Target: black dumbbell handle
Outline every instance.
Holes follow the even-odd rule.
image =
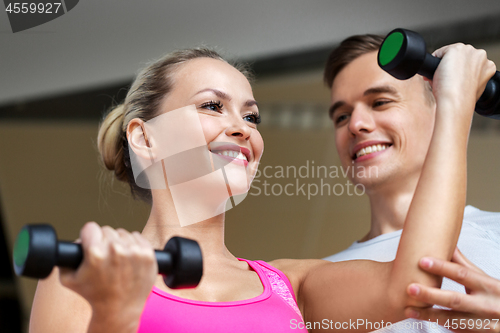
[[[420,69],[419,68],[418,74],[419,74],[427,78],[432,80],[435,72],[441,60],[440,58],[436,57],[429,53],[425,54],[424,62]]]
[[[57,251],[56,266],[58,266],[66,268],[70,268],[76,270],[82,262],[83,258],[83,252],[82,248],[80,244],[64,241],[58,241],[57,247]]]
[[[58,246],[56,262],[56,266],[74,269],[77,269],[81,263],[83,259],[83,250],[81,244],[65,241],[58,241]],[[155,255],[158,265],[158,273],[163,275],[167,275],[172,272],[173,262],[171,253],[165,251],[159,250],[155,250]]]

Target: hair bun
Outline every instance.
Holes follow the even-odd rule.
[[[125,108],[122,103],[111,110],[105,117],[100,125],[97,140],[97,147],[105,167],[109,170],[114,170],[116,175],[119,180],[125,181],[127,180],[126,173],[126,168],[124,164],[123,153],[123,142],[125,134],[123,121],[125,113]]]

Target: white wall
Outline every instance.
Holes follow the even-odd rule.
[[[143,63],[175,49],[205,44],[222,48],[231,57],[251,58],[333,44],[351,34],[371,32],[384,33],[399,26],[415,29],[477,18],[486,15],[500,14],[500,0],[418,0],[357,0],[347,1],[259,0],[245,1],[223,0],[210,1],[198,0],[168,1],[147,0],[143,1],[107,1],[81,0],[76,7],[63,16],[45,24],[26,31],[12,34],[6,12],[0,10],[0,106],[18,99],[38,97],[47,94],[56,94],[72,90],[93,87],[131,78]]]

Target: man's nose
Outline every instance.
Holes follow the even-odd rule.
[[[375,128],[375,123],[372,112],[367,106],[362,104],[355,105],[355,107],[350,116],[348,127],[351,134],[355,136],[363,133],[367,133],[372,132]]]

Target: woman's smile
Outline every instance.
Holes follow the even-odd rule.
[[[209,148],[210,152],[218,157],[216,158],[221,158],[235,164],[244,166],[246,167],[251,159],[251,155],[250,150],[244,147],[239,146],[235,144],[225,143],[219,144],[215,143],[211,143]]]

